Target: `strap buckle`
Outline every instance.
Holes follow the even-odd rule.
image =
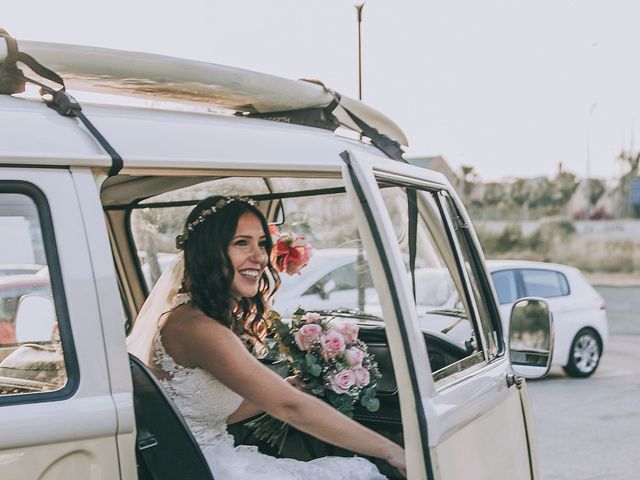
[[[45,100],[48,106],[64,116],[76,116],[76,113],[82,110],[81,106],[75,98],[63,89],[55,91],[48,88],[41,88],[40,91],[41,95],[47,94],[52,96],[50,100]]]
[[[148,432],[140,432],[138,436],[136,444],[139,451],[143,451],[154,447],[158,445],[158,441],[154,435]]]

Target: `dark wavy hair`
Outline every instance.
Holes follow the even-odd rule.
[[[232,299],[231,288],[235,272],[228,254],[228,247],[235,234],[239,219],[244,213],[251,213],[260,220],[266,239],[266,250],[269,259],[273,244],[266,219],[256,207],[243,200],[235,200],[228,203],[217,211],[207,216],[203,222],[194,227],[183,244],[185,268],[182,290],[191,294],[192,303],[207,315],[228,327],[246,340],[262,343],[267,330],[266,318],[270,310],[268,301],[280,285],[279,275],[269,260],[260,280],[257,294],[253,297],[243,297],[236,305]],[[227,197],[213,196],[203,200],[196,205],[187,218],[186,225],[196,220],[201,213]]]

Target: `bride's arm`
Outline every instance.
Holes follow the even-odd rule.
[[[231,425],[248,419],[258,415],[264,413],[263,409],[255,405],[251,402],[247,400],[243,400],[241,404],[227,419],[227,424]]]
[[[218,322],[202,314],[165,325],[165,331],[169,326],[171,331],[163,332],[163,342],[174,359],[185,366],[198,366],[210,372],[219,380],[255,406],[307,433],[334,445],[360,454],[381,458],[404,471],[404,451],[400,446],[349,418],[324,402],[295,388],[252,356],[236,335]]]
[[[238,408],[238,409],[231,414],[227,419],[227,424],[231,425],[232,424],[244,421],[260,414],[264,413],[264,410],[249,401],[245,399]],[[304,392],[304,383],[296,377],[292,376],[283,379],[285,381]]]

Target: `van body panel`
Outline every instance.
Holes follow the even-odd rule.
[[[69,381],[77,382],[77,387],[70,397],[51,398],[47,401],[38,400],[46,394],[20,394],[13,396],[20,404],[11,404],[12,396],[4,396],[0,411],[2,430],[0,437],[0,456],[7,455],[10,461],[3,465],[3,477],[20,479],[39,478],[43,472],[50,471],[45,478],[68,478],[70,465],[77,466],[83,471],[114,472],[118,475],[118,458],[116,446],[117,417],[111,393],[99,309],[85,232],[72,177],[67,169],[34,168],[30,169],[0,168],[0,176],[6,183],[29,184],[40,190],[45,197],[50,212],[58,260],[63,285],[53,285],[54,290],[64,290],[66,307],[72,335],[64,345],[74,351],[78,366],[78,371],[69,370]],[[23,472],[40,472],[29,477]],[[50,263],[50,269],[59,267]]]
[[[2,480],[24,480],[28,479],[49,480],[101,480],[122,478],[118,469],[118,462],[111,457],[104,455],[104,451],[111,451],[113,442],[110,438],[88,438],[65,442],[60,441],[44,446],[34,446],[10,449],[0,451],[0,463],[2,467]],[[134,479],[138,477],[127,477]]]
[[[258,166],[284,170],[291,167],[322,171],[330,165],[339,170],[341,165],[338,155],[347,148],[385,159],[384,154],[375,148],[321,129],[256,119],[200,113],[153,110],[143,108],[89,104],[83,104],[83,111],[87,117],[123,158],[125,168],[190,168],[197,169],[217,167],[225,169],[236,167],[249,169]],[[111,160],[78,119],[59,115],[40,101],[0,95],[0,122],[8,134],[4,136],[0,161],[10,163],[6,153],[15,153],[15,163],[34,164],[37,158],[49,165],[110,166]],[[41,132],[35,139],[32,131]]]

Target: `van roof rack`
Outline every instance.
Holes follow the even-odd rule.
[[[334,131],[339,127],[345,127],[369,138],[373,144],[391,158],[402,161],[403,147],[409,145],[406,136],[397,124],[380,112],[359,101],[343,96],[325,87],[321,82],[310,80],[293,80],[234,67],[161,55],[75,45],[29,41],[19,41],[19,50],[29,55],[64,79],[68,89],[150,99],[193,103],[232,111],[239,115],[322,128]],[[7,55],[0,40],[0,67]]]

